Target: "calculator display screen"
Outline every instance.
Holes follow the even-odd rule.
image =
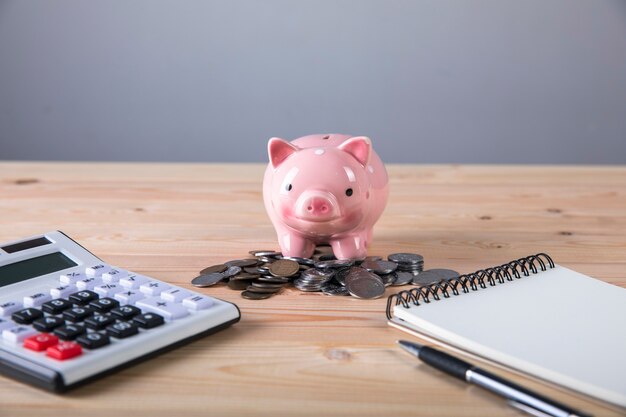
[[[75,262],[60,252],[57,252],[36,257],[6,265],[0,267],[0,287],[43,275],[63,270],[77,265]]]

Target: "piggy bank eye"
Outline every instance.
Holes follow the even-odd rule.
[[[345,193],[348,197],[353,195],[353,190],[352,188],[348,188],[345,192]]]
[[[287,191],[291,191],[293,187],[292,188],[292,184],[287,184],[285,188]]]

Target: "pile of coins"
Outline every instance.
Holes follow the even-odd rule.
[[[387,261],[378,256],[370,256],[362,260],[338,260],[333,256],[331,246],[318,246],[312,258],[283,257],[280,252],[264,250],[249,251],[253,258],[234,260],[205,268],[191,283],[197,287],[208,287],[225,281],[230,289],[241,291],[242,297],[255,300],[266,299],[279,292],[289,284],[302,292],[319,292],[331,296],[351,296],[363,299],[373,299],[381,297],[388,286],[415,285],[426,285],[458,275],[455,271],[438,269],[423,271],[424,260],[421,255],[408,253],[397,253],[389,255]]]

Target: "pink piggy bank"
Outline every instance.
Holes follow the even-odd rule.
[[[384,165],[372,148],[370,139],[364,136],[354,137],[348,135],[332,134],[324,135],[320,134],[301,137],[291,142],[272,137],[268,142],[269,163],[264,176],[263,192],[265,207],[277,233],[280,247],[284,256],[310,258],[317,244],[329,243],[337,259],[364,258],[373,235],[373,227],[385,208],[388,196],[388,177]]]

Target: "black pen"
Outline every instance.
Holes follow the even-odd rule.
[[[530,414],[537,416],[574,417],[591,417],[590,414],[577,410],[541,395],[464,361],[443,352],[430,347],[406,341],[401,340],[397,343],[408,352],[435,368],[469,383],[477,385],[509,400],[510,405]]]

